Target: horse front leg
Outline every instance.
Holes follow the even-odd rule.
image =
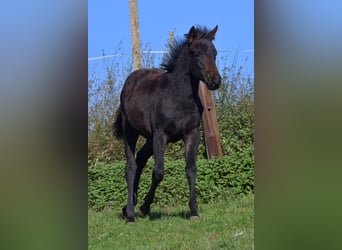
[[[186,176],[188,181],[190,191],[189,200],[190,215],[190,219],[199,219],[197,203],[196,201],[195,184],[197,169],[196,162],[196,158],[200,137],[199,129],[197,128],[195,129],[194,129],[184,137],[185,147],[186,172]]]
[[[154,132],[153,139],[153,151],[155,162],[155,163],[152,174],[152,181],[151,186],[144,200],[143,204],[140,208],[139,215],[142,217],[146,217],[146,216],[150,211],[150,206],[152,203],[154,199],[155,191],[157,187],[162,180],[164,175],[164,156],[166,141],[166,136],[163,131],[158,131]]]

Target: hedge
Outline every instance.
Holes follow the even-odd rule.
[[[210,160],[200,159],[197,162],[196,194],[198,203],[208,203],[223,199],[228,196],[241,193],[253,192],[254,186],[254,150],[251,146],[248,150],[243,151],[227,156]],[[127,188],[124,176],[125,170],[125,161],[119,161],[112,164],[108,164],[100,163],[89,165],[88,170],[88,206],[96,210],[100,210],[106,207],[114,207],[118,208],[124,206],[127,200]],[[165,175],[163,180],[157,188],[154,203],[160,206],[171,206],[179,204],[188,204],[189,189],[185,174],[185,164],[184,160],[171,160],[165,159]],[[153,163],[153,159],[150,159],[147,164],[142,174],[140,182],[138,197],[138,205],[142,204],[144,198],[150,186]]]

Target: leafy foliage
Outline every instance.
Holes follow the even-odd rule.
[[[196,184],[197,199],[199,203],[207,203],[216,201],[227,197],[232,194],[245,193],[251,192],[254,187],[254,165],[253,150],[249,151],[245,150],[232,155],[214,159],[209,161],[202,159],[198,160],[197,164],[198,168]],[[120,207],[125,205],[127,200],[127,190],[124,175],[125,165],[125,161],[120,161],[114,164],[104,164],[102,163],[90,165],[88,169],[88,206],[97,209],[101,209],[105,207]],[[165,175],[156,192],[156,196],[154,202],[160,206],[170,206],[188,203],[189,189],[185,174],[185,162],[181,160],[165,161]],[[153,160],[150,160],[144,170],[141,177],[138,202],[142,202],[142,199],[148,191],[151,181],[151,176],[153,164]]]

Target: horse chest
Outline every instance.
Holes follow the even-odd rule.
[[[200,122],[200,116],[198,112],[186,113],[186,112],[181,115],[176,116],[167,118],[162,125],[164,131],[168,136],[170,141],[175,141],[180,139],[191,130],[199,126]]]
[[[164,131],[171,137],[175,136],[179,136],[184,135],[185,131],[190,130],[198,126],[200,121],[200,113],[196,103],[192,100],[188,100],[184,102],[184,99],[180,101],[169,100],[171,101],[166,101],[162,102],[157,105],[156,106],[159,114],[155,117],[159,128],[164,128]]]

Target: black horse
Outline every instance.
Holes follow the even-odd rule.
[[[147,160],[153,155],[155,162],[152,175],[152,184],[139,211],[139,216],[144,217],[150,212],[150,206],[153,201],[156,188],[163,178],[164,174],[164,157],[165,145],[169,142],[175,142],[182,139],[185,143],[186,176],[189,184],[190,192],[189,206],[190,210],[190,218],[198,218],[198,212],[195,193],[196,163],[196,155],[200,138],[199,128],[201,116],[203,109],[198,93],[199,81],[205,82],[209,90],[214,90],[220,87],[221,77],[215,63],[217,52],[212,42],[219,26],[210,31],[206,28],[193,26],[182,41],[176,41],[174,45],[170,45],[170,51],[165,57],[160,69],[140,69],[135,71],[128,76],[125,82],[120,98],[121,103],[113,127],[114,134],[119,138],[123,138],[125,147],[126,161],[125,177],[128,187],[128,203],[122,210],[122,215],[127,218],[127,222],[134,222],[134,207],[137,203],[137,195],[140,177]],[[146,142],[135,157],[136,144],[139,134],[146,138]]]

